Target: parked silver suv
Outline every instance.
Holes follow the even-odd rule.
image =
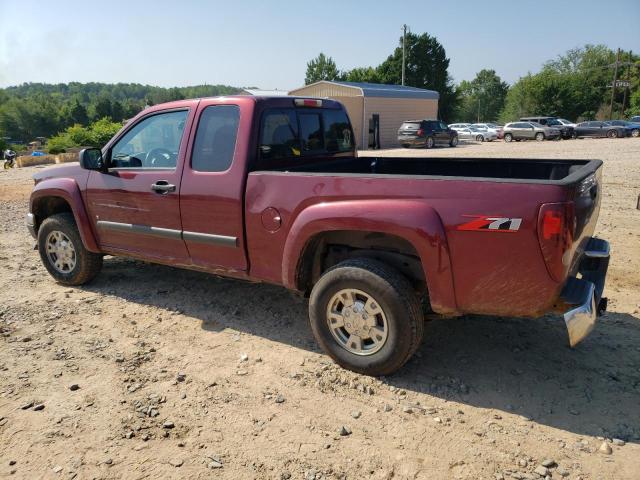
[[[540,141],[560,138],[561,133],[559,129],[545,126],[535,122],[512,122],[504,125],[504,138],[505,142],[525,140],[535,140]]]

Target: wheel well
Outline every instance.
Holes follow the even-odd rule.
[[[418,292],[427,293],[426,280],[419,255],[411,243],[401,237],[380,232],[370,231],[333,231],[319,234],[310,239],[306,244],[299,259],[296,280],[297,289],[308,295],[313,286],[324,272],[339,263],[350,258],[363,257],[373,258],[389,265],[401,272],[412,284]]]
[[[38,229],[40,224],[47,218],[55,214],[67,212],[72,213],[72,208],[66,200],[60,197],[50,196],[52,197],[45,197],[40,199],[34,204],[32,213],[34,214],[36,221],[35,228]]]

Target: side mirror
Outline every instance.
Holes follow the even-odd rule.
[[[89,170],[103,170],[104,166],[104,161],[101,150],[97,148],[88,148],[80,151],[79,156],[79,160],[81,168]]]

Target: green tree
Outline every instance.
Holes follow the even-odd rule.
[[[376,68],[370,67],[357,67],[349,71],[345,72],[341,75],[343,81],[356,82],[381,83],[381,78]]]
[[[69,127],[63,132],[50,138],[48,142],[48,152],[52,154],[63,153],[69,148],[80,147],[93,147],[102,148],[122,127],[122,123],[112,121],[106,117],[95,122],[88,127],[84,127],[78,124]]]
[[[425,33],[419,35],[409,32],[406,36],[406,54],[405,85],[437,91],[440,95],[439,106],[440,116],[447,121],[453,116],[457,101],[457,96],[450,77],[448,71],[450,61],[443,46],[439,43],[437,39]],[[402,77],[402,36],[399,45],[394,51],[377,69],[382,83],[400,85]]]
[[[477,73],[475,78],[471,81],[462,81],[457,88],[459,103],[456,118],[461,121],[469,122],[496,121],[504,107],[505,100],[509,87],[507,83],[502,81],[494,70],[484,69]]]
[[[307,63],[307,67],[305,79],[305,85],[306,85],[323,80],[335,80],[341,78],[335,62],[332,58],[324,55],[324,53],[320,53],[318,56]]]
[[[597,116],[608,117],[611,92],[612,64],[615,60],[615,53],[604,45],[586,45],[585,47],[572,49],[545,64],[540,72],[521,77],[509,90],[501,117],[501,121],[511,121],[523,115],[555,115],[575,120],[593,119]],[[614,116],[622,116],[621,107],[623,89],[618,89],[614,104]],[[637,69],[631,69],[636,72],[632,77],[631,84],[637,79]],[[630,94],[633,100],[633,88]]]

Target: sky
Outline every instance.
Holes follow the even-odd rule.
[[[0,0],[0,87],[29,82],[59,83],[72,81],[131,82],[169,87],[203,84],[223,84],[241,87],[255,86],[265,89],[292,89],[303,85],[307,62],[322,52],[332,57],[340,70],[381,64],[398,44],[403,23],[414,33],[426,32],[440,40],[450,60],[449,72],[455,82],[470,80],[483,68],[494,69],[505,81],[512,83],[529,72],[536,72],[547,61],[574,47],[602,43],[614,49],[618,47],[640,53],[640,0],[522,1],[444,1],[420,0],[411,2],[355,1],[272,1],[112,0],[105,2]]]

